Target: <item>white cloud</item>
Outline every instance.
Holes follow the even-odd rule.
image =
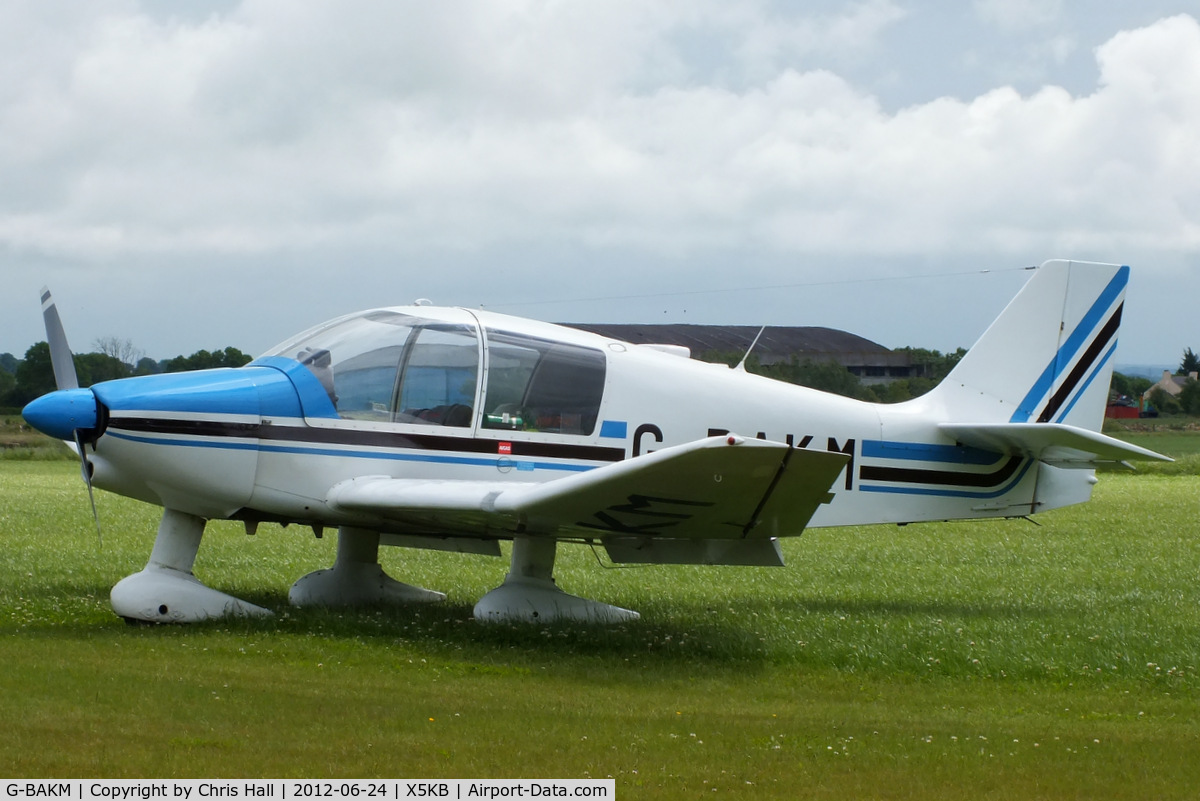
[[[741,83],[758,83],[769,80],[790,68],[801,68],[814,57],[835,62],[872,52],[879,38],[907,14],[892,0],[866,0],[859,3],[839,6],[834,13],[792,17],[772,12],[761,4],[729,4],[709,21],[735,36],[738,43],[731,49],[737,58],[736,67],[741,73]]]
[[[1063,0],[974,0],[973,6],[977,15],[986,22],[993,24],[1005,31],[1017,31],[1046,26],[1058,20],[1062,13]]]
[[[26,13],[17,26],[32,37],[5,36],[4,73],[28,70],[28,81],[0,81],[0,241],[13,251],[107,258],[140,253],[269,253],[299,247],[369,245],[399,252],[469,251],[526,241],[618,246],[677,256],[719,246],[787,253],[956,252],[980,246],[1013,253],[1106,245],[1197,249],[1200,24],[1183,15],[1118,35],[1097,52],[1103,83],[1083,98],[1052,87],[1026,97],[1001,87],[968,101],[942,99],[887,113],[871,95],[829,71],[789,66],[803,54],[868,44],[901,16],[895,5],[881,0],[857,5],[841,16],[784,17],[764,5],[504,2],[305,4],[280,0],[248,0],[228,13],[196,21],[150,18],[125,3],[111,3],[57,32]],[[722,31],[727,49],[699,56],[680,42],[695,30]],[[761,76],[749,85],[699,77],[733,73]],[[1004,25],[997,3],[976,5]]]

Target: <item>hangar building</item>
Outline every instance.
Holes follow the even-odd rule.
[[[768,327],[763,332],[753,352],[762,364],[811,361],[816,362],[834,361],[845,367],[865,385],[877,384],[924,375],[924,365],[914,364],[908,354],[894,351],[862,337],[839,330],[822,327]],[[760,331],[760,327],[686,324],[590,324],[568,323],[572,327],[635,344],[660,344],[687,347],[694,359],[712,353],[731,353],[744,354]]]

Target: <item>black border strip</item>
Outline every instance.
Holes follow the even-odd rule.
[[[1049,400],[1045,408],[1038,417],[1037,422],[1042,423],[1049,422],[1069,398],[1103,352],[1119,329],[1124,304],[1122,302],[1113,313],[1064,382]]]
[[[266,424],[128,417],[121,417],[110,420],[109,428],[115,430],[183,436],[246,438],[275,442],[280,441],[376,448],[424,450],[499,455],[499,442],[511,443],[512,451],[503,455],[609,462],[622,461],[625,457],[624,448],[524,441],[513,439],[488,439],[352,429],[320,428]]]
[[[922,469],[887,467],[865,465],[860,468],[859,477],[860,481],[883,481],[897,483],[908,483],[986,488],[999,486],[1013,476],[1024,461],[1024,456],[1013,455],[995,471],[988,473],[977,473]]]

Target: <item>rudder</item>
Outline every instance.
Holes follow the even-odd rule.
[[[1129,268],[1117,265],[1059,260],[1045,262],[935,391],[953,419],[986,422],[1036,423],[1041,422],[1062,423],[1099,432],[1108,396]]]

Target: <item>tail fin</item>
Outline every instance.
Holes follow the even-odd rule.
[[[934,392],[954,420],[970,420],[982,423],[1059,423],[1099,432],[1106,407],[1129,270],[1128,266],[1056,260],[1044,264]]]
[[[1066,261],[1046,261],[969,352],[930,396],[939,431],[957,444],[1035,461],[1036,469],[1021,473],[1026,478],[992,501],[996,514],[1009,514],[1022,507],[1031,513],[1087,501],[1095,481],[1092,468],[1102,463],[1169,459],[1156,453],[1100,433],[1107,402],[1129,268],[1115,265]],[[980,515],[984,508],[973,504],[966,512],[946,512],[946,518]]]

